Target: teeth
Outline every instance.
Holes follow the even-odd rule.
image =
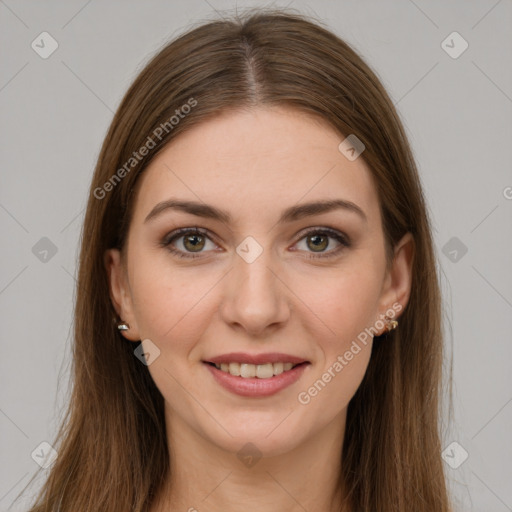
[[[284,364],[280,362],[273,364],[273,371],[274,375],[278,375],[284,372]]]
[[[273,376],[273,364],[269,363],[270,364],[258,365],[255,367],[256,371],[256,377],[260,378],[261,379],[269,378]]]
[[[276,363],[270,363],[259,365],[231,362],[233,363],[227,363],[215,364],[216,368],[235,376],[240,376],[243,378],[253,378],[255,377],[265,379],[278,375],[293,368],[295,364],[289,363],[284,363],[280,362]]]
[[[238,363],[234,362],[233,363],[229,363],[228,368],[229,366],[228,370],[223,370],[225,371],[229,371],[229,373],[235,376],[240,376],[241,374],[241,370],[240,366],[242,366]],[[222,369],[222,364],[221,367]]]
[[[257,369],[256,365],[248,364],[242,364],[244,363],[240,364],[240,376],[244,378],[255,378]]]

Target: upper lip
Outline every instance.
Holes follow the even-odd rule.
[[[239,352],[230,353],[221,355],[206,359],[204,361],[216,364],[236,362],[241,363],[259,365],[267,363],[276,363],[280,362],[285,363],[299,364],[308,361],[303,358],[282,353],[273,353],[251,354]]]

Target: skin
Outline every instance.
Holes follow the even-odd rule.
[[[127,243],[122,253],[111,249],[106,255],[112,300],[118,314],[131,328],[122,334],[130,341],[151,340],[161,353],[147,368],[165,399],[165,411],[172,475],[151,511],[182,510],[236,511],[242,502],[245,511],[338,511],[344,492],[338,489],[347,407],[367,369],[373,340],[362,346],[360,352],[306,405],[299,403],[298,394],[309,389],[365,329],[375,325],[396,302],[405,307],[410,293],[413,242],[409,233],[395,246],[393,264],[387,268],[378,196],[368,167],[362,157],[350,162],[337,148],[343,137],[322,120],[290,109],[260,107],[249,111],[225,113],[203,123],[176,138],[151,163],[139,180]],[[234,351],[253,353],[282,352],[302,357],[311,363],[297,382],[270,397],[248,398],[233,394],[218,385],[201,360]],[[311,201],[340,198],[358,205],[367,219],[348,209],[338,209],[278,225],[277,220],[285,208]],[[157,204],[170,198],[203,202],[231,213],[230,223],[169,209],[145,222],[147,216]],[[199,237],[199,253],[183,234],[171,246],[185,254],[200,255],[195,259],[178,258],[160,243],[177,228],[204,228],[213,236]],[[237,254],[236,248],[249,235],[264,249],[261,255],[250,264]],[[351,243],[347,248],[333,238],[303,233],[309,228],[329,227],[347,235]],[[252,468],[243,464],[236,455],[250,441],[263,456]],[[334,256],[322,258],[307,258],[321,254]]]

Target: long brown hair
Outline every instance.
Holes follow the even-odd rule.
[[[414,158],[395,107],[374,72],[350,46],[319,23],[289,10],[251,10],[243,15],[199,25],[168,44],[153,57],[131,85],[116,112],[104,142],[93,177],[82,234],[76,302],[72,370],[72,395],[54,444],[59,454],[33,506],[31,512],[107,512],[147,511],[169,475],[169,456],[164,422],[163,399],[146,368],[133,355],[134,344],[123,341],[116,329],[103,255],[111,247],[122,248],[130,221],[133,191],[138,177],[159,151],[182,132],[224,111],[271,105],[291,107],[321,117],[344,136],[355,134],[367,147],[362,155],[372,172],[380,200],[384,232],[389,250],[408,232],[413,234],[415,249],[411,297],[396,330],[374,344],[366,375],[349,405],[342,457],[342,478],[353,512],[446,512],[451,511],[442,464],[439,426],[443,352],[440,293],[428,213]],[[151,145],[145,156],[138,150]]]

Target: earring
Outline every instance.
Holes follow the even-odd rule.
[[[390,331],[395,329],[398,325],[398,321],[394,320],[393,320],[387,316],[385,317],[386,321],[386,325],[384,329],[383,334],[386,333],[390,332]]]
[[[118,324],[117,327],[119,331],[126,331],[130,329],[129,324],[123,321],[120,321],[122,322]]]

